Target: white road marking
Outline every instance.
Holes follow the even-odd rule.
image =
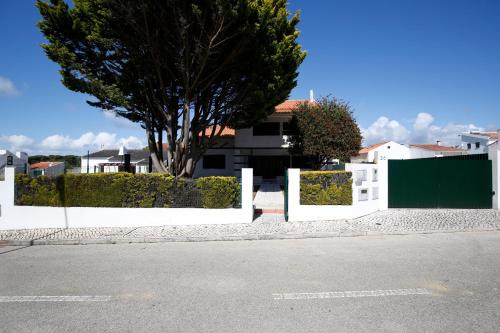
[[[105,302],[110,300],[112,296],[0,296],[0,303],[21,302]]]
[[[276,293],[272,294],[274,300],[292,300],[315,299],[345,298],[375,297],[396,296],[421,295],[430,295],[433,293],[427,289],[423,288],[414,288],[412,289],[401,289],[379,290],[351,291],[324,292],[306,293]]]

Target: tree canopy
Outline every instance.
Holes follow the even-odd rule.
[[[177,176],[192,176],[197,161],[227,125],[236,128],[250,126],[272,113],[275,106],[285,100],[295,85],[299,66],[306,55],[297,42],[299,15],[288,12],[286,0],[74,0],[74,6],[70,8],[64,0],[36,1],[42,18],[38,25],[48,41],[43,47],[48,57],[60,65],[63,84],[68,88],[95,97],[87,103],[98,108],[115,111],[118,115],[140,124],[145,129],[152,158],[157,170],[165,171]],[[165,166],[161,145],[165,133],[168,147]]]
[[[306,102],[301,104],[294,110],[291,127],[295,133],[290,137],[290,152],[296,154],[302,154],[311,157],[314,170],[318,169],[323,165],[332,159],[338,159],[345,162],[358,152],[361,147],[362,138],[360,130],[354,118],[349,104],[338,100],[334,98],[323,98],[316,102]]]

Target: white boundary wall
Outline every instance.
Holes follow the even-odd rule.
[[[351,171],[353,174],[353,205],[300,205],[300,169],[288,169],[288,214],[290,222],[301,221],[334,220],[339,219],[350,219],[362,216],[381,210],[386,210],[388,206],[388,165],[387,161],[380,161],[379,164],[346,164],[346,171]]]
[[[192,208],[119,208],[55,207],[21,206],[14,206],[14,168],[5,168],[5,181],[0,181],[0,230],[39,228],[114,227],[128,227],[174,225],[228,224],[239,223],[251,223],[253,219],[253,182],[253,169],[242,169],[242,208],[214,209]]]

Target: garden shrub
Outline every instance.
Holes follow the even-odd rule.
[[[212,177],[204,177],[196,180],[197,187],[201,190],[202,196],[202,206],[205,208],[222,208],[237,207],[240,203],[240,187],[236,177],[228,177],[214,176]]]
[[[352,173],[343,171],[307,171],[300,174],[300,203],[303,205],[352,205]]]
[[[177,179],[165,174],[141,174],[119,173],[97,173],[93,174],[68,174],[55,178],[51,178],[43,176],[34,178],[24,175],[16,176],[16,205],[51,206],[82,207],[127,207],[134,208],[173,207],[226,208],[239,206],[239,184],[235,177],[208,177],[195,180],[189,179]]]
[[[16,198],[16,204],[24,205],[43,206],[51,206],[58,207],[63,206],[63,195],[64,191],[62,179],[61,177],[53,178],[42,176],[35,178],[31,178],[27,175],[22,174],[20,175],[16,175]]]

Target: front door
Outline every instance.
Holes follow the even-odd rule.
[[[279,176],[283,176],[285,169],[289,167],[290,161],[289,156],[251,156],[249,160],[250,161],[250,165],[254,170],[254,175],[263,177],[265,179],[273,179]]]

